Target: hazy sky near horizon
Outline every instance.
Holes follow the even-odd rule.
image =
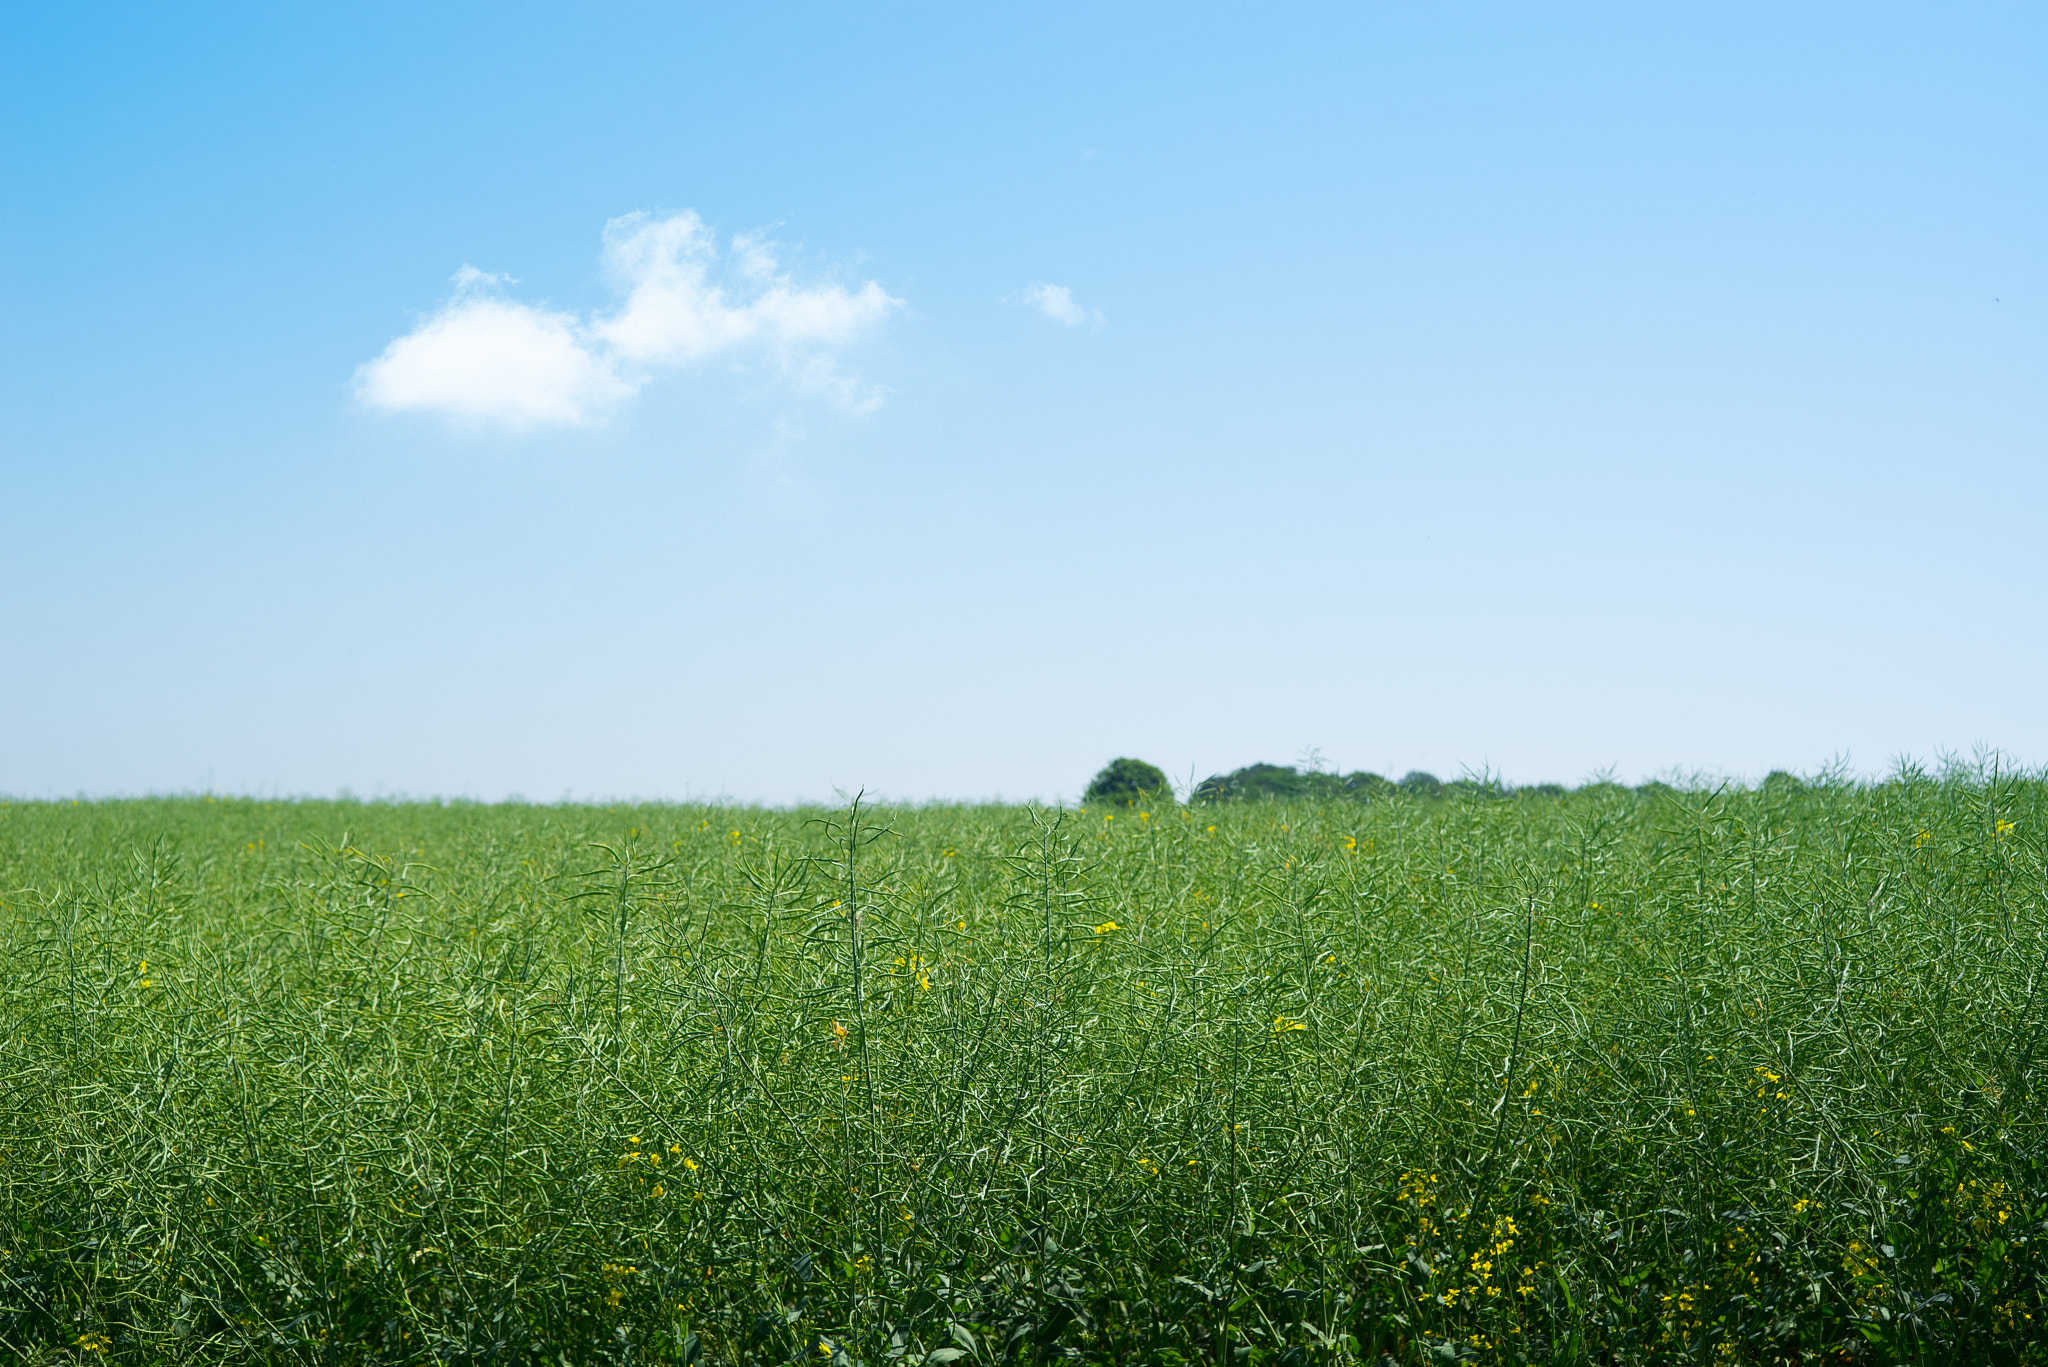
[[[1982,745],[2048,764],[2048,367],[2048,10],[2017,5],[1435,6],[80,6],[13,6],[0,38],[0,795],[226,792],[810,800],[860,788],[900,799],[1073,796],[1108,757],[1135,754],[1186,777],[1319,749],[1339,769],[1493,771],[1513,782],[1888,764]]]

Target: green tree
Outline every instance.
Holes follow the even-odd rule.
[[[1134,758],[1122,757],[1113,760],[1096,775],[1086,790],[1084,800],[1088,802],[1109,802],[1124,805],[1134,804],[1138,799],[1167,791],[1168,781],[1163,771],[1156,766]]]

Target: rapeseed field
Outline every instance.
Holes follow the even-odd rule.
[[[1958,765],[1886,778],[1511,792],[1486,782],[1297,801],[805,809],[151,800],[0,805],[0,1348],[27,1363],[1214,1363],[2040,1362],[2048,1308],[2048,1110],[2039,1091],[2048,1023],[2048,781]]]

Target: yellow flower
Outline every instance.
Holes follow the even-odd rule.
[[[1121,927],[1115,921],[1108,921],[1094,927],[1095,934],[1101,935],[1119,931]]]
[[[1306,1023],[1300,1020],[1281,1015],[1276,1017],[1273,1024],[1273,1033],[1277,1034],[1308,1029]]]
[[[1998,837],[2003,837],[2015,828],[2015,822],[2011,820],[2001,819],[1996,822],[1995,832]]]

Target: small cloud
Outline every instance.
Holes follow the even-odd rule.
[[[750,234],[735,235],[732,244],[732,251],[737,269],[748,278],[765,281],[773,278],[779,264],[762,235]]]
[[[584,318],[505,299],[501,290],[513,280],[465,265],[454,278],[455,294],[435,313],[356,372],[357,393],[365,404],[390,411],[425,410],[462,420],[519,426],[597,422],[656,375],[749,347],[764,353],[787,380],[859,414],[880,406],[884,392],[843,373],[832,351],[850,345],[902,304],[871,280],[855,291],[838,284],[802,286],[783,273],[770,243],[760,236],[739,236],[722,255],[715,236],[695,212],[664,218],[635,213],[609,222],[604,233],[603,262],[625,298],[617,310]]]
[[[456,278],[457,296],[412,332],[391,342],[380,356],[357,370],[357,391],[364,402],[389,411],[430,410],[467,422],[497,421],[513,427],[589,423],[638,388],[620,377],[611,362],[595,350],[575,317],[475,292],[488,277],[468,269]]]
[[[713,276],[719,255],[714,237],[694,212],[661,221],[637,214],[614,220],[606,228],[605,264],[629,291],[623,309],[593,324],[595,333],[622,359],[645,365],[683,365],[749,343],[763,343],[785,360],[802,348],[844,346],[901,304],[871,281],[855,292],[836,284],[801,288],[780,272],[779,264],[765,242],[749,237],[737,239],[731,252],[735,271],[753,292],[751,298],[733,294]]]
[[[1019,303],[1035,308],[1049,318],[1068,326],[1091,324],[1100,328],[1106,320],[1100,311],[1086,309],[1076,302],[1069,287],[1040,282],[1030,285],[1005,301]]]
[[[824,396],[844,411],[858,415],[870,414],[882,406],[887,396],[885,388],[866,383],[840,369],[836,358],[828,355],[814,355],[805,361],[796,378],[804,390]]]
[[[519,282],[509,275],[486,272],[466,263],[452,277],[458,296],[481,290],[488,290]]]

